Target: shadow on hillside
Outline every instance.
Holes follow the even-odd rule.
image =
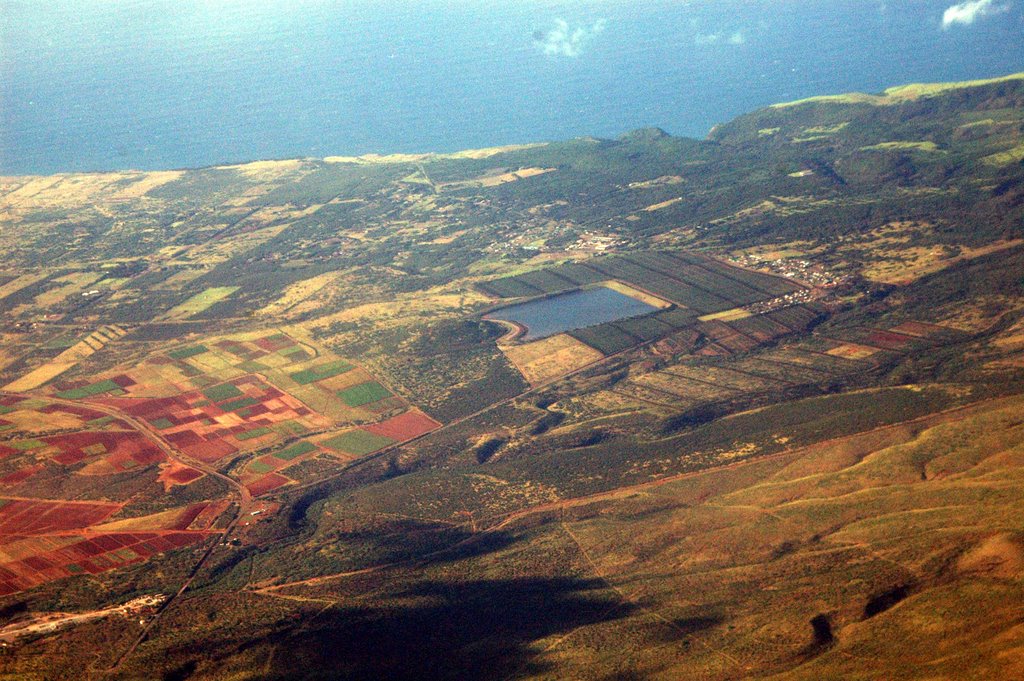
[[[211,672],[254,645],[270,644],[274,650],[260,679],[375,679],[427,681],[433,679],[502,679],[546,670],[531,644],[541,639],[563,635],[581,626],[613,621],[631,615],[637,606],[626,603],[601,580],[591,579],[531,577],[498,579],[469,579],[461,561],[475,557],[474,571],[509,558],[496,554],[517,541],[517,536],[504,532],[474,534],[463,528],[442,527],[409,520],[393,520],[369,529],[340,530],[325,540],[343,545],[370,563],[397,559],[405,563],[368,575],[324,584],[322,594],[316,586],[298,586],[286,592],[315,599],[322,597],[336,600],[336,604],[322,611],[301,606],[307,614],[303,621],[297,614],[274,622],[260,618],[237,629],[212,630],[198,648],[172,648],[165,653],[178,664],[164,678],[177,680],[210,678]],[[304,572],[315,574],[337,572],[337,565],[316,565],[322,558],[313,550],[294,555],[306,563]],[[501,572],[514,574],[515,566],[506,565]],[[431,570],[430,579],[423,579],[426,566]],[[549,558],[533,556],[546,565]]]
[[[365,529],[357,529],[337,532],[323,541],[333,541],[348,547],[358,547],[371,563],[383,564],[400,560],[409,560],[423,565],[461,560],[502,550],[516,541],[514,535],[504,532],[475,533],[463,527],[456,527],[446,524],[400,519]]]
[[[517,540],[507,532],[474,532],[462,527],[399,518],[367,528],[336,530],[318,537],[318,545],[333,547],[333,551],[290,551],[279,546],[262,547],[248,546],[224,553],[215,558],[193,586],[193,590],[226,585],[222,580],[265,580],[286,581],[317,577],[384,565],[403,563],[421,568],[428,565],[458,561],[503,550]],[[255,562],[255,568],[249,567],[249,559]],[[278,575],[286,576],[285,580],[275,580]]]
[[[531,659],[530,642],[568,632],[578,627],[628,616],[632,607],[621,604],[600,580],[526,578],[505,580],[457,582],[426,582],[384,595],[394,606],[377,608],[347,608],[331,611],[310,626],[283,634],[273,660],[271,679],[492,679],[544,671],[542,663]]]

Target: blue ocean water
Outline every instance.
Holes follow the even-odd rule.
[[[591,135],[610,136],[653,124],[676,134],[703,136],[715,124],[762,105],[816,94],[878,90],[893,84],[989,77],[1024,70],[1024,0],[980,0],[942,20],[953,0],[574,0],[391,0],[0,0],[0,173],[34,173],[95,169],[192,167],[230,161],[342,154],[441,151]]]
[[[604,286],[572,292],[502,308],[486,315],[484,318],[511,321],[521,324],[527,330],[522,340],[535,340],[555,334],[637,316],[656,311],[656,307]]]

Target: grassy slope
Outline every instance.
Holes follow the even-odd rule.
[[[483,534],[448,537],[462,548],[374,571],[277,589],[265,594],[194,598],[172,613],[165,632],[135,664],[138,671],[167,653],[169,661],[189,659],[185,651],[167,647],[174,628],[188,626],[215,655],[198,666],[201,675],[221,679],[231,668],[247,679],[320,668],[345,669],[352,677],[437,678],[549,678],[604,679],[626,669],[641,678],[980,678],[1011,678],[1022,671],[1012,652],[1024,644],[1015,628],[1024,600],[1018,581],[1024,570],[1024,542],[1017,519],[1024,508],[1022,398],[1012,398],[806,447],[737,465],[566,501],[538,501]],[[242,619],[240,607],[306,613],[333,602],[333,609],[285,628],[280,639]],[[418,526],[410,521],[393,538],[413,536]],[[212,609],[219,613],[209,625],[201,614]]]
[[[881,96],[862,93],[852,93],[817,96],[771,105],[775,108],[784,108],[797,106],[808,103],[868,103],[878,105],[893,105],[904,101],[939,95],[955,90],[1024,80],[1024,72],[996,78],[956,82],[932,83],[918,83],[886,88]]]

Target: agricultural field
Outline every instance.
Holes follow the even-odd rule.
[[[704,315],[719,313],[741,306],[798,291],[801,287],[783,279],[738,269],[711,258],[690,253],[644,252],[629,255],[596,258],[574,266],[568,265],[486,282],[480,285],[482,291],[503,298],[545,294],[572,289],[595,280],[618,281]]]
[[[201,544],[217,533],[213,526],[228,507],[228,501],[200,500],[212,492],[224,492],[197,482],[206,474],[185,465],[174,465],[159,445],[118,416],[111,416],[103,406],[98,409],[39,398],[6,397],[2,398],[3,427],[0,444],[0,592],[7,595],[77,575],[94,575],[143,562],[155,555]],[[142,509],[159,511],[154,514],[132,517]],[[177,505],[190,498],[197,500],[184,506]],[[183,490],[169,494],[173,486]]]
[[[121,510],[120,505],[79,502],[9,499],[0,497],[0,595],[7,596],[43,583],[79,575],[94,575],[143,562],[156,555],[202,543],[217,531],[210,528],[225,507],[201,503],[148,519],[103,523],[115,512]]]
[[[592,285],[596,281],[662,310],[653,314],[569,331],[571,337],[605,355],[614,355],[641,344],[658,340],[680,330],[692,327],[714,339],[716,343],[734,349],[749,349],[780,334],[782,328],[759,316],[747,325],[756,329],[750,335],[758,340],[748,347],[748,337],[728,339],[734,327],[709,324],[713,322],[734,322],[796,304],[782,299],[805,290],[801,286],[783,279],[740,269],[710,258],[690,253],[642,252],[625,256],[593,259],[584,264],[575,264],[540,270],[479,284],[480,291],[502,298],[545,295]],[[764,309],[746,307],[758,303],[763,305],[770,301],[781,301]],[[513,355],[509,355],[513,362],[522,368]],[[535,382],[531,375],[524,372],[528,380]]]
[[[76,528],[82,532],[113,514],[134,513],[135,502],[143,501],[141,508],[153,509],[183,496],[208,495],[207,500],[191,506],[198,518],[205,504],[216,504],[220,511],[207,521],[214,522],[233,495],[215,480],[226,463],[243,501],[294,483],[315,480],[301,465],[316,462],[318,473],[431,432],[441,425],[396,396],[364,369],[281,331],[198,338],[195,342],[167,346],[140,363],[81,380],[55,381],[39,391],[39,368],[30,372],[31,387],[12,383],[0,403],[0,493],[51,504],[46,494],[122,500],[102,506],[104,517]],[[103,546],[114,541],[112,558],[81,538],[58,533],[64,540],[51,539],[51,532],[9,531],[16,541],[13,557],[0,566],[5,595],[45,582],[133,565],[164,551],[204,542],[211,531],[172,519],[171,525],[136,524],[131,532],[98,539]],[[351,427],[315,443],[302,437],[339,430],[349,423]],[[32,507],[11,506],[18,519],[33,515]],[[39,398],[11,394],[18,387],[40,393]],[[84,343],[100,344],[91,336],[64,352],[56,361]],[[56,552],[77,559],[59,562]],[[51,516],[60,517],[71,511],[56,509]],[[29,543],[22,535],[40,534]],[[153,529],[174,533],[151,534]]]
[[[65,350],[48,362],[3,387],[7,390],[17,392],[35,389],[53,380],[62,374],[73,368],[82,360],[100,350],[109,342],[125,335],[125,329],[114,325],[97,330]]]
[[[565,334],[560,334],[526,344],[511,344],[500,347],[510,361],[519,370],[531,385],[539,385],[578,370],[604,357],[602,353]]]
[[[162,317],[163,321],[179,320],[186,319],[205,311],[217,303],[225,299],[237,291],[239,287],[226,286],[228,287],[211,287],[197,294],[166,312]]]
[[[375,423],[396,436],[374,441],[383,446],[402,442],[439,426],[437,422],[409,410],[409,404],[392,393],[364,369],[281,332],[205,338],[195,343],[172,347],[136,366],[86,384],[54,384],[55,397],[98,404],[136,420],[189,460],[214,465],[252,453],[254,457],[241,469],[239,480],[256,496],[296,481],[284,469],[318,457],[349,461],[380,449],[361,442],[360,446],[318,448],[304,440],[293,441],[303,436],[335,430],[348,424]]]

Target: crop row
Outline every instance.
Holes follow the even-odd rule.
[[[632,284],[703,314],[717,312],[763,300],[797,290],[799,286],[781,278],[737,269],[703,256],[685,253],[642,252],[628,255],[597,258],[586,263],[572,263],[481,283],[478,287],[488,294],[503,298],[527,297],[560,292],[610,279],[616,279]]]
[[[642,342],[653,341],[685,328],[692,326],[697,318],[692,310],[673,308],[638,317],[603,324],[569,332],[571,336],[607,355],[622,351]]]
[[[758,290],[724,275],[723,273],[711,270],[699,265],[689,264],[661,253],[637,253],[623,257],[628,261],[647,269],[717,294],[737,305],[744,305],[763,300],[771,296],[762,291]]]
[[[784,326],[793,331],[804,331],[810,328],[821,317],[820,313],[804,305],[795,305],[770,312],[765,315],[768,319]]]

